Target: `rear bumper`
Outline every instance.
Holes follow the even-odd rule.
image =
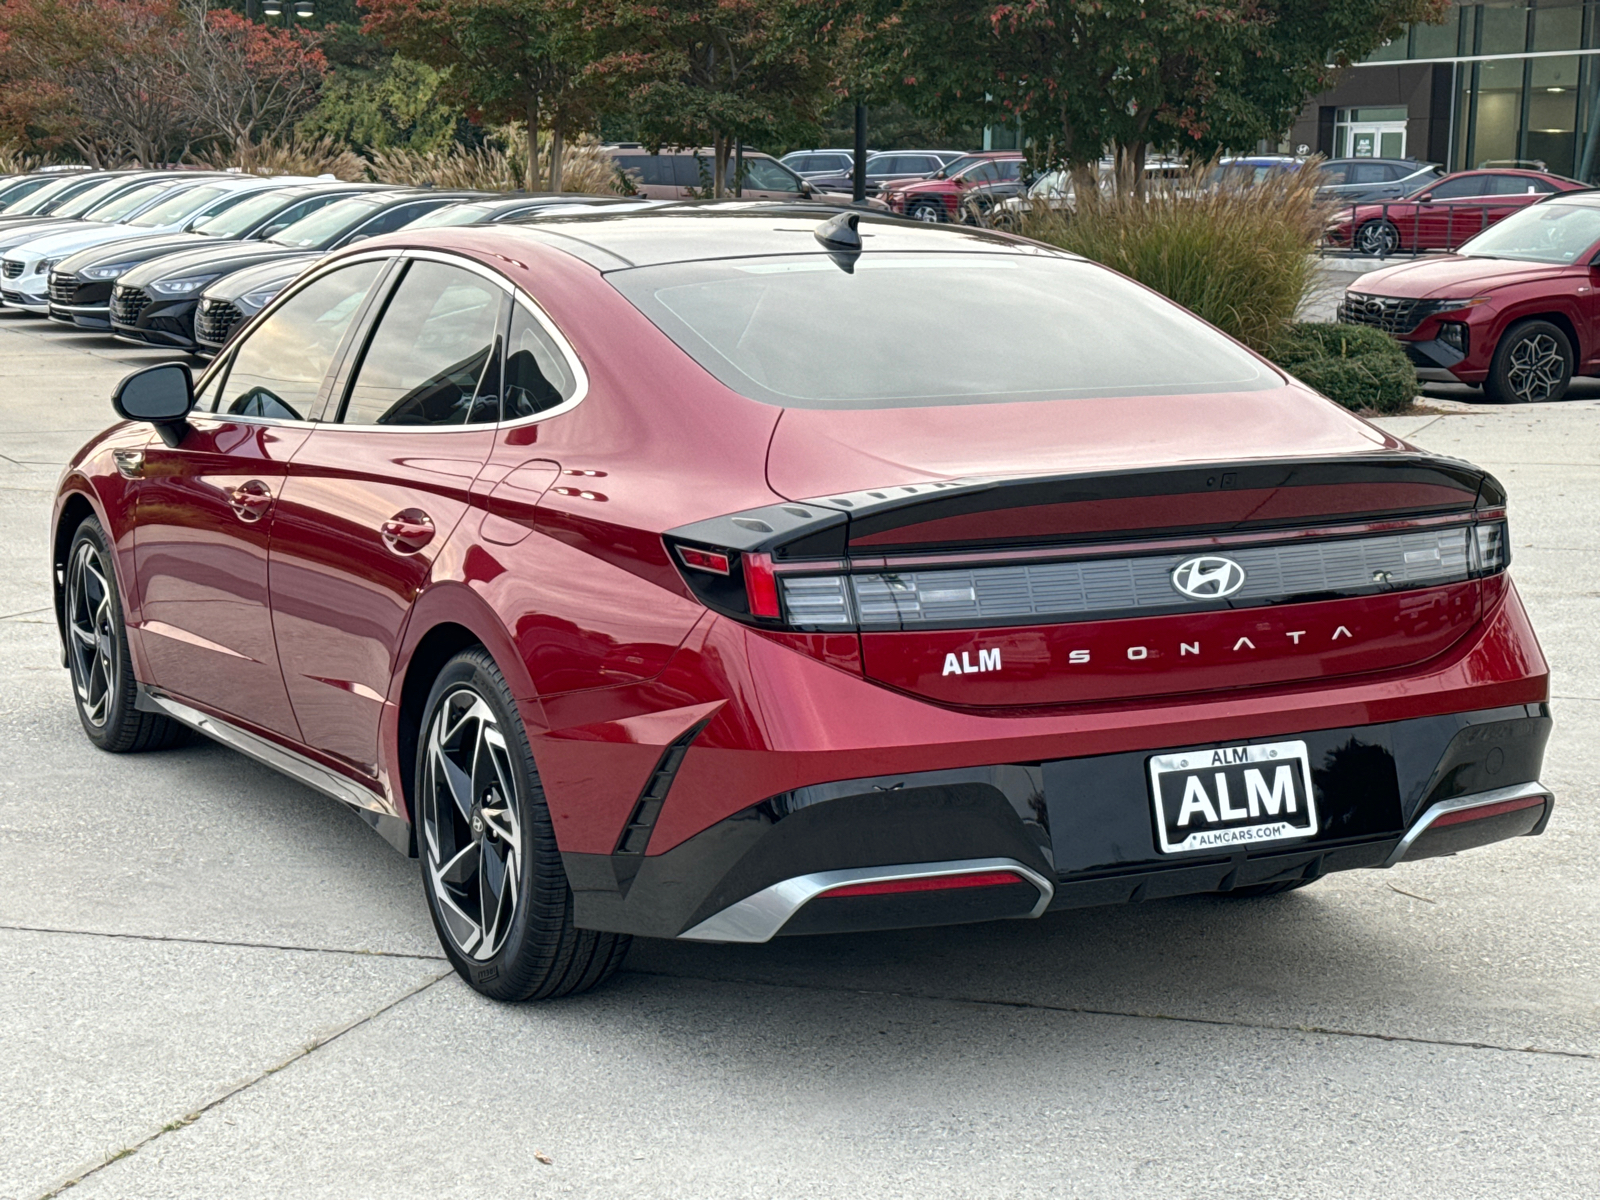
[[[576,901],[575,919],[583,927],[691,940],[761,942],[777,935],[911,927],[1041,915],[1044,911],[1219,892],[1455,853],[1499,840],[1542,832],[1555,799],[1537,780],[1552,723],[1547,705],[1535,704],[1374,725],[1303,732],[1313,767],[1319,831],[1303,840],[1257,847],[1161,854],[1157,844],[1143,752],[867,778],[796,789],[735,814],[659,856],[564,854]],[[1009,874],[991,887],[930,887],[857,896],[829,894],[864,881],[931,879],[978,872]]]

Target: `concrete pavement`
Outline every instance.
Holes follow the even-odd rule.
[[[132,758],[98,754],[78,730],[50,622],[44,527],[53,480],[78,443],[112,418],[106,396],[119,374],[157,356],[11,315],[0,322],[0,906],[0,1197],[48,1196],[76,1178],[73,1197],[1126,1197],[1495,1197],[1592,1195],[1600,1141],[1600,900],[1594,881],[1600,731],[1599,410],[1591,386],[1566,403],[1499,410],[1457,390],[1433,414],[1384,422],[1397,434],[1492,467],[1511,490],[1514,573],[1554,664],[1557,726],[1546,776],[1561,800],[1547,834],[1450,859],[1332,877],[1300,893],[1253,902],[1195,898],[986,926],[723,947],[639,941],[617,981],[587,998],[514,1008],[483,1001],[445,970],[425,911],[417,870],[337,805],[212,744]]]

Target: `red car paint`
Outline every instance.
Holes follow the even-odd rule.
[[[1347,293],[1425,300],[1486,300],[1468,307],[1427,316],[1414,327],[1394,333],[1403,345],[1436,342],[1445,323],[1464,324],[1469,331],[1467,355],[1449,367],[1414,350],[1410,353],[1422,379],[1480,384],[1488,377],[1496,348],[1505,332],[1519,322],[1531,319],[1550,320],[1566,330],[1575,353],[1575,375],[1600,373],[1600,270],[1592,264],[1600,249],[1600,242],[1570,264],[1558,265],[1456,255],[1433,257],[1391,266],[1363,275],[1350,285]]]
[[[940,206],[946,220],[960,220],[962,200],[979,188],[986,188],[1000,199],[1021,193],[1020,179],[1026,163],[1025,155],[1014,151],[993,151],[970,156],[980,161],[959,169],[955,174],[941,173],[932,178],[884,185],[882,195],[892,211],[900,215],[916,215],[918,209],[932,202]],[[1005,178],[989,178],[988,164],[1008,164],[1003,171]]]
[[[1471,506],[1471,496],[1405,474],[1358,484],[1233,488],[1233,471],[1312,460],[1387,468],[1421,454],[1294,382],[1265,392],[835,412],[771,407],[719,384],[563,241],[508,226],[380,238],[332,261],[421,247],[476,261],[536,299],[571,343],[589,378],[583,402],[542,422],[434,430],[254,425],[198,414],[176,451],[141,426],[115,425],[78,453],[63,477],[54,516],[58,548],[70,515],[92,508],[114,538],[134,665],[141,681],[333,769],[361,789],[363,808],[407,821],[417,664],[435,643],[470,637],[491,652],[519,703],[563,854],[610,856],[666,747],[700,725],[647,846],[652,859],[767,798],[806,785],[899,772],[1069,758],[1274,736],[1545,702],[1549,672],[1512,584],[1504,575],[1440,587],[1268,608],[977,630],[822,633],[760,627],[708,609],[674,562],[663,534],[711,517],[848,491],[992,477],[1116,477],[1225,463],[1198,490],[1115,501],[1089,499],[899,525],[850,546],[867,567],[904,546],[966,554],[973,537],[1018,541],[1084,536],[1102,554],[1157,543],[1195,548],[1233,545],[1241,521],[1274,521],[1284,536],[1411,528],[1391,510]],[[793,217],[772,219],[762,235],[815,254],[810,230]],[[968,235],[883,223],[881,248]],[[160,466],[137,483],[118,473],[115,450],[139,446]],[[964,669],[995,647],[1018,669],[1001,680]],[[713,253],[720,227],[683,239],[688,253]],[[396,546],[385,528],[411,536],[427,516],[433,533]],[[1077,674],[1071,651],[1092,648],[1092,667]]]
[[[1557,193],[1584,190],[1587,184],[1539,171],[1498,169],[1459,172],[1434,180],[1403,200],[1363,204],[1338,210],[1325,235],[1330,245],[1380,253],[1371,243],[1384,225],[1393,229],[1383,253],[1423,250],[1452,250],[1510,214]]]

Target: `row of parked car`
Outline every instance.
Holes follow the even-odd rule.
[[[652,202],[576,194],[497,194],[344,182],[330,177],[266,177],[190,170],[50,171],[0,178],[0,298],[5,310],[30,313],[86,330],[108,332],[122,340],[210,356],[314,259],[360,240],[416,225],[446,226],[500,222],[542,211],[576,211],[596,205]]]

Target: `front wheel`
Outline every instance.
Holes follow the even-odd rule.
[[[943,205],[935,201],[923,201],[912,206],[908,214],[912,219],[929,223],[940,223],[945,221],[946,217]]]
[[[1363,225],[1358,231],[1355,239],[1356,249],[1365,254],[1384,257],[1395,252],[1400,246],[1400,235],[1397,227],[1387,220],[1376,220]]]
[[[474,989],[491,998],[511,1001],[562,996],[585,991],[605,980],[619,967],[631,940],[626,936],[574,928],[573,903],[538,774],[509,688],[489,653],[477,648],[457,654],[440,673],[427,700],[418,754],[414,810],[425,892],[438,935],[451,964]]]
[[[104,531],[97,518],[89,517],[78,526],[70,546],[64,580],[63,629],[76,709],[83,729],[95,747],[111,752],[123,753],[162,749],[185,742],[191,736],[187,727],[167,717],[140,711],[136,705],[137,691],[117,584],[114,560]]]
[[[1514,325],[1502,338],[1495,351],[1489,375],[1484,384],[1485,395],[1496,403],[1523,403],[1559,400],[1569,387],[1574,369],[1574,355],[1570,341],[1564,331],[1550,322],[1531,320]]]

